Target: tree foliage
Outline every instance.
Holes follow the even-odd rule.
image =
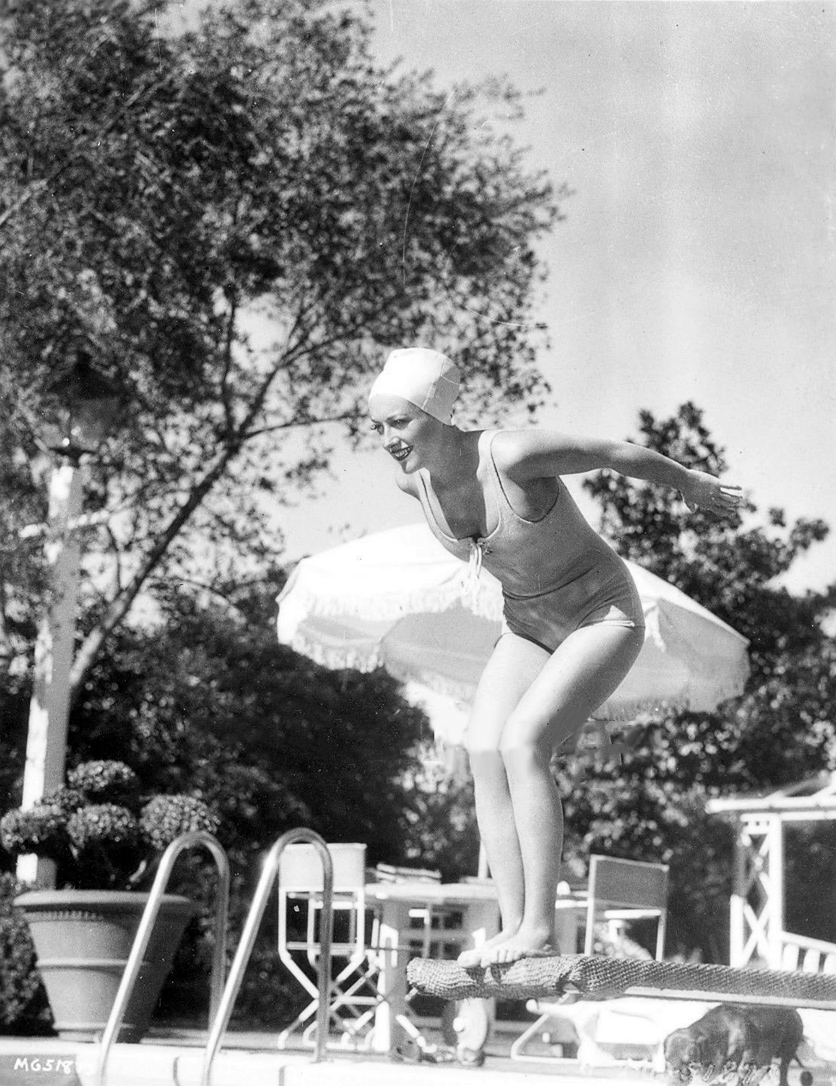
[[[137,772],[145,788],[162,791],[189,790],[220,815],[218,835],[228,853],[232,872],[231,931],[240,932],[254,892],[263,855],[283,832],[302,826],[318,831],[327,841],[365,842],[368,862],[403,863],[407,856],[413,798],[406,782],[416,763],[416,747],[429,728],[424,715],[399,698],[397,683],[385,673],[329,672],[277,643],[272,616],[276,584],[230,592],[235,604],[200,605],[191,594],[170,594],[164,627],[144,633],[127,626],[117,634],[112,650],[95,662],[71,718],[70,742],[73,762],[117,751]],[[271,912],[262,926],[237,1012],[247,1021],[263,1022],[273,1028],[300,1010],[298,985],[288,979],[276,958],[275,912]],[[206,1000],[210,934],[208,920],[172,980],[167,998],[168,1013],[190,1014]],[[208,917],[215,879],[205,873],[186,887],[190,897],[203,902]]]
[[[834,604],[834,590],[795,596],[780,584],[780,577],[809,547],[826,536],[827,527],[821,520],[800,520],[789,526],[782,510],[769,509],[764,522],[750,499],[737,517],[720,521],[702,512],[689,513],[674,492],[653,484],[640,484],[611,473],[600,473],[583,484],[602,506],[601,529],[622,554],[674,584],[749,638],[752,672],[743,696],[720,706],[715,713],[674,712],[644,732],[618,765],[596,768],[577,784],[564,766],[557,769],[567,798],[568,852],[570,863],[593,851],[669,861],[673,869],[671,948],[727,962],[728,903],[732,871],[731,832],[723,823],[704,814],[707,798],[767,791],[836,770],[836,643],[824,623]],[[683,463],[722,476],[726,471],[725,453],[710,434],[699,408],[687,402],[669,419],[657,419],[650,411],[641,411],[638,441]],[[820,844],[788,853],[788,915],[806,927],[798,933],[836,938],[823,894],[809,895],[812,886],[823,877],[825,849]]]
[[[14,898],[25,890],[12,875],[0,872],[0,1036],[7,1033],[17,1036],[35,1033],[42,1034],[48,1032],[51,1024],[51,1016],[41,978],[37,970],[35,950],[27,922],[13,904]]]
[[[75,767],[100,759],[120,759],[136,773],[143,793],[190,793],[219,816],[217,834],[229,856],[232,873],[231,928],[233,940],[244,924],[265,852],[283,832],[305,825],[330,841],[366,842],[368,864],[415,862],[415,843],[425,828],[410,783],[418,769],[418,749],[430,731],[425,716],[400,698],[397,683],[384,673],[329,672],[277,643],[273,619],[276,580],[257,587],[228,588],[229,601],[201,602],[195,593],[171,588],[166,598],[164,620],[147,629],[128,624],[115,633],[108,651],[93,662],[71,714],[69,737],[70,782],[76,782]],[[206,1012],[216,876],[201,854],[189,854],[178,862],[172,887],[201,904],[202,919],[189,931],[163,998],[164,1014],[182,1017]],[[299,1011],[299,988],[277,964],[275,914],[268,911],[236,1010],[245,1020],[274,1026]],[[22,698],[5,704],[9,732],[0,735],[0,764],[20,765],[19,738],[25,730],[27,704]],[[0,848],[0,870],[12,867],[13,856]],[[20,786],[9,774],[10,792]]]
[[[787,530],[784,511],[770,507],[765,524],[755,522],[756,506],[749,500],[738,516],[719,521],[703,511],[687,513],[677,495],[668,488],[649,483],[640,485],[605,471],[584,485],[602,507],[601,530],[621,553],[679,587],[729,623],[750,640],[754,679],[758,680],[774,668],[777,655],[791,642],[795,649],[820,641],[820,621],[833,599],[826,593],[796,597],[776,582],[812,544],[825,538],[829,527],[821,520],[800,519]],[[704,422],[702,410],[688,402],[670,419],[658,420],[648,411],[640,412],[639,442],[688,466],[722,477],[727,469],[724,451],[712,438]]]
[[[171,597],[165,624],[146,631],[127,626],[115,638],[112,651],[94,663],[70,719],[70,762],[119,757],[137,773],[145,791],[187,791],[203,800],[221,818],[219,832],[241,870],[251,871],[255,853],[268,847],[284,831],[304,824],[330,840],[367,842],[370,861],[402,859],[409,795],[402,782],[415,760],[415,747],[427,725],[423,714],[400,699],[397,684],[384,673],[330,672],[278,644],[270,617],[271,587],[239,591],[235,606],[199,604],[191,593]]]
[[[213,578],[259,570],[280,545],[279,507],[328,464],[328,426],[354,426],[368,379],[390,346],[418,341],[453,350],[469,376],[471,402],[489,405],[498,386],[505,402],[532,404],[544,388],[533,364],[538,333],[530,311],[542,275],[532,245],[558,219],[558,196],[501,131],[521,102],[507,87],[435,89],[429,77],[376,66],[369,53],[369,24],[361,13],[315,0],[247,0],[206,7],[191,27],[165,30],[164,9],[107,0],[70,0],[57,6],[22,0],[5,10],[0,66],[0,408],[11,421],[9,465],[21,494],[7,532],[46,517],[42,466],[33,455],[35,421],[50,410],[50,388],[82,352],[125,390],[118,429],[91,470],[86,504],[106,525],[86,536],[87,567],[101,571],[86,601],[95,611],[72,673],[73,692],[139,593],[166,579]],[[26,595],[3,539],[3,628],[13,653],[32,622]],[[37,566],[37,539],[27,557]]]

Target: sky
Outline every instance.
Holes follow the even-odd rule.
[[[556,187],[566,182],[575,194],[563,205],[567,217],[537,249],[550,271],[540,317],[548,326],[551,345],[538,362],[553,391],[539,422],[572,433],[623,438],[635,435],[640,408],[665,416],[690,399],[704,409],[707,426],[728,455],[728,480],[744,486],[760,509],[782,506],[790,519],[818,516],[832,525],[834,536],[798,562],[784,582],[794,591],[822,588],[836,579],[836,151],[836,3],[653,2],[639,0],[372,0],[375,56],[385,65],[399,57],[406,68],[433,69],[438,89],[503,73],[522,91],[541,91],[527,102],[525,120],[514,129],[532,168],[545,170]],[[331,479],[318,499],[305,499],[285,518],[288,561],[371,531],[420,520],[419,507],[393,485],[396,468],[382,452],[353,453],[338,447]]]

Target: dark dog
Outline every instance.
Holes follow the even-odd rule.
[[[803,1037],[803,1024],[798,1012],[792,1009],[722,1004],[708,1012],[691,1026],[674,1031],[664,1041],[664,1053],[667,1072],[681,1083],[690,1081],[695,1067],[699,1068],[704,1079],[708,1081],[726,1073],[737,1073],[743,1082],[758,1081],[777,1058],[780,1062],[780,1086],[788,1086],[787,1070]]]

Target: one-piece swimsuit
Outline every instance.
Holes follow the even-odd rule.
[[[500,581],[503,591],[503,633],[511,632],[534,642],[553,652],[569,634],[580,628],[595,624],[607,624],[630,628],[644,628],[644,619],[640,598],[627,566],[611,547],[585,520],[563,481],[557,477],[558,494],[551,508],[537,520],[524,519],[512,508],[493,457],[492,444],[498,431],[484,431],[478,439],[479,459],[478,476],[484,488],[489,527],[495,517],[495,526],[483,537],[456,538],[442,528],[434,511],[429,476],[423,469],[418,472],[420,501],[431,531],[449,552],[469,563],[477,575],[483,565]]]

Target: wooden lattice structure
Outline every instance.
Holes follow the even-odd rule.
[[[785,831],[787,824],[836,819],[836,773],[822,775],[763,797],[714,800],[707,803],[707,813],[720,815],[732,821],[735,831],[734,879],[730,908],[730,965],[739,967],[758,959],[774,969],[800,966],[809,972],[836,968],[836,947],[785,932],[784,899]]]

